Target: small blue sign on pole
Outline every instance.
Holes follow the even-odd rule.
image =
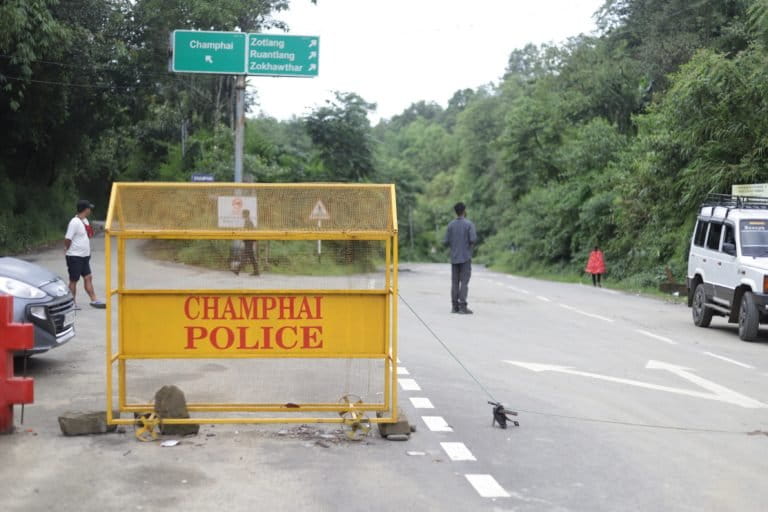
[[[191,177],[191,181],[194,182],[214,182],[215,180],[213,175],[211,174],[192,174]]]

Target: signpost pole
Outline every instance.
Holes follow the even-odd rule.
[[[317,246],[318,258],[322,257],[321,256],[321,241],[319,238],[317,241]],[[318,220],[318,228],[321,228],[322,226],[322,220]]]
[[[240,184],[243,180],[243,163],[244,141],[245,115],[245,95],[246,79],[244,75],[238,75],[236,78],[236,101],[235,130],[234,181]]]

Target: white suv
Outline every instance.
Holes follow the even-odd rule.
[[[687,274],[688,304],[692,309],[693,322],[700,327],[708,327],[714,315],[727,317],[729,323],[738,323],[738,330],[741,340],[750,341],[757,339],[760,321],[768,321],[768,199],[764,198],[713,195],[701,206],[691,242]]]

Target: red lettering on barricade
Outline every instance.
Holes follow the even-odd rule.
[[[275,309],[277,304],[277,300],[273,297],[262,297],[262,312],[261,319],[265,319],[269,318],[268,312]]]
[[[317,335],[322,335],[322,326],[302,326],[302,334],[303,342],[302,349],[319,349],[323,347],[323,339],[317,339]],[[310,342],[315,342],[315,345],[311,345]]]
[[[240,297],[240,309],[243,314],[243,318],[248,319],[254,319],[257,314],[257,305],[258,297]]]
[[[218,319],[217,315],[219,297],[203,297],[203,320]]]
[[[282,296],[278,297],[266,296],[245,297],[191,296],[184,300],[184,314],[187,319],[194,320],[267,320],[271,319],[290,320],[301,320],[322,319],[322,296],[312,297],[315,303],[311,302],[309,297]]]
[[[296,346],[297,342],[295,335],[297,330],[295,326],[285,326],[287,327],[282,327],[277,330],[276,335],[276,344],[282,348],[288,350],[292,349]],[[283,333],[287,330],[292,330],[294,334],[294,340],[292,345],[288,346],[285,345],[283,339]]]
[[[199,308],[199,297],[188,297],[185,301],[184,306],[184,310],[186,318],[193,320],[199,318],[199,309],[194,316],[193,317],[190,311],[190,303],[194,300]]]
[[[218,351],[237,350],[251,351],[256,350],[271,350],[278,348],[284,350],[314,350],[323,348],[323,326],[285,325],[245,325],[185,326],[186,336],[185,350],[197,350],[201,348],[200,342]],[[203,296],[190,296],[185,299],[183,308],[185,317],[190,320],[213,320],[223,322],[230,320],[240,321],[245,320],[261,321],[278,320],[303,320],[322,319],[322,296],[308,297],[284,296],[277,297],[267,296],[237,297]]]
[[[186,326],[187,336],[187,344],[185,349],[196,349],[195,341],[207,336],[207,329],[203,327],[199,326]],[[199,334],[195,335],[195,330],[198,330]]]
[[[230,328],[226,327],[217,327],[212,329],[210,335],[210,339],[211,345],[218,349],[223,350],[229,349],[234,343],[235,338],[234,333]],[[222,331],[226,333],[226,345],[220,345],[219,340],[218,333]]]
[[[279,319],[294,319],[295,317],[294,309],[295,297],[279,297],[279,306],[280,310]],[[288,313],[286,316],[286,312]]]
[[[0,294],[0,433],[9,433],[14,429],[13,416],[13,404],[22,404],[33,403],[34,379],[14,377],[13,355],[15,351],[34,348],[34,333],[32,324],[12,324],[13,302],[13,297]]]

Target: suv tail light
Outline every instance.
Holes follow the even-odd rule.
[[[763,293],[768,293],[768,275],[764,275],[763,282]]]

